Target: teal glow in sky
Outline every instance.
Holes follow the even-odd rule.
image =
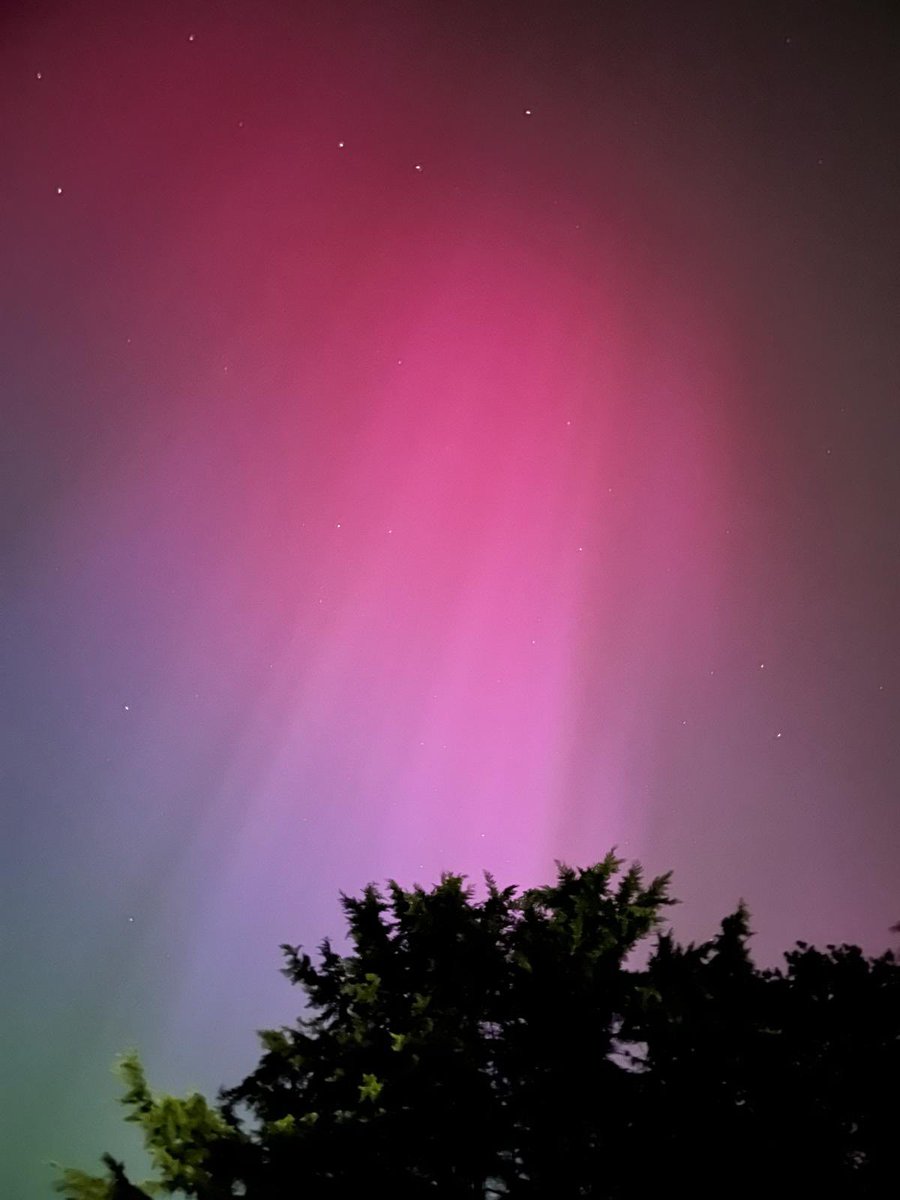
[[[90,1167],[104,1148],[129,1156],[109,1066],[118,1050],[137,1044],[154,1083],[169,1090],[234,1083],[255,1059],[254,1029],[292,1019],[299,1002],[279,975],[278,945],[341,933],[337,894],[386,877],[431,883],[445,868],[527,885],[549,879],[556,857],[585,866],[614,845],[655,872],[674,867],[677,933],[700,938],[744,895],[764,960],[799,938],[885,949],[898,911],[897,382],[898,23],[890,8],[799,4],[262,3],[45,5],[3,18],[0,46],[0,331],[2,540],[3,1028],[10,1197],[46,1197],[49,1158]]]

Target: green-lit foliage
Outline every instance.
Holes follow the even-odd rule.
[[[342,897],[351,950],[343,956],[323,941],[316,962],[299,947],[284,946],[285,975],[305,993],[305,1016],[292,1027],[261,1032],[262,1056],[255,1071],[211,1106],[198,1094],[182,1100],[150,1092],[136,1056],[122,1059],[127,1117],[141,1127],[157,1179],[139,1193],[110,1159],[107,1180],[67,1171],[57,1187],[70,1200],[131,1200],[153,1189],[211,1200],[333,1200],[370,1195],[402,1200],[506,1195],[526,1200],[637,1197],[684,1191],[696,1197],[772,1194],[877,1195],[890,1167],[897,1102],[878,1100],[897,1079],[900,970],[890,954],[873,962],[849,946],[820,952],[799,944],[782,972],[757,970],[748,955],[749,917],[742,904],[707,944],[683,947],[657,928],[670,898],[667,875],[650,881],[611,855],[585,870],[559,865],[555,883],[519,893],[486,877],[486,895],[479,901],[461,876],[447,874],[433,889],[370,886],[358,897]],[[644,970],[626,966],[633,948],[656,931],[656,946]]]

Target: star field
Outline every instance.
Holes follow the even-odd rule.
[[[138,3],[18,6],[0,38],[0,303],[3,782],[4,1052],[10,1196],[45,1197],[51,1158],[90,1168],[101,1150],[131,1154],[108,1067],[117,1051],[137,1044],[153,1080],[169,1091],[231,1083],[255,1061],[254,1031],[297,1015],[279,972],[278,945],[340,934],[337,895],[387,877],[429,883],[444,870],[493,871],[501,884],[544,882],[557,858],[584,866],[614,846],[654,872],[674,868],[678,935],[702,939],[742,895],[752,911],[758,957],[771,961],[796,938],[886,948],[898,909],[898,353],[899,23],[891,5],[580,3],[192,3],[178,9]]]

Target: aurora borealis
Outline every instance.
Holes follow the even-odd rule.
[[[12,5],[0,22],[0,404],[2,408],[2,798],[4,1159],[14,1200],[47,1196],[50,1158],[91,1167],[102,1149],[132,1154],[109,1064],[124,1046],[138,1045],[154,1083],[171,1091],[234,1082],[255,1058],[254,1029],[292,1019],[298,1002],[279,975],[278,945],[340,933],[337,894],[386,877],[429,883],[449,869],[528,885],[550,877],[554,858],[585,865],[615,846],[653,871],[675,868],[676,932],[700,938],[744,895],[753,914],[758,957],[772,960],[796,938],[887,948],[900,903],[898,769],[898,251],[900,22],[892,5],[475,2],[95,4]]]

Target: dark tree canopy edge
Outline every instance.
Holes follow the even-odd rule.
[[[668,874],[646,882],[642,870],[610,855],[584,869],[558,864],[555,883],[518,892],[487,875],[482,899],[461,875],[445,874],[433,889],[368,886],[359,897],[341,896],[351,952],[341,955],[326,938],[315,957],[286,944],[284,975],[304,993],[304,1014],[293,1026],[260,1032],[263,1053],[254,1072],[211,1103],[198,1093],[182,1099],[151,1092],[136,1053],[121,1059],[126,1119],[140,1126],[156,1178],[138,1188],[108,1154],[105,1177],[67,1168],[55,1186],[69,1200],[135,1200],[152,1195],[179,1194],[206,1200],[332,1200],[367,1196],[399,1199],[507,1196],[531,1200],[634,1197],[883,1196],[894,1191],[900,1045],[900,965],[891,952],[872,960],[856,946],[794,946],[779,970],[758,969],[748,953],[749,913],[742,902],[708,943],[681,946],[661,926],[670,897]],[[653,934],[655,943],[644,968],[627,965],[634,947]]]

